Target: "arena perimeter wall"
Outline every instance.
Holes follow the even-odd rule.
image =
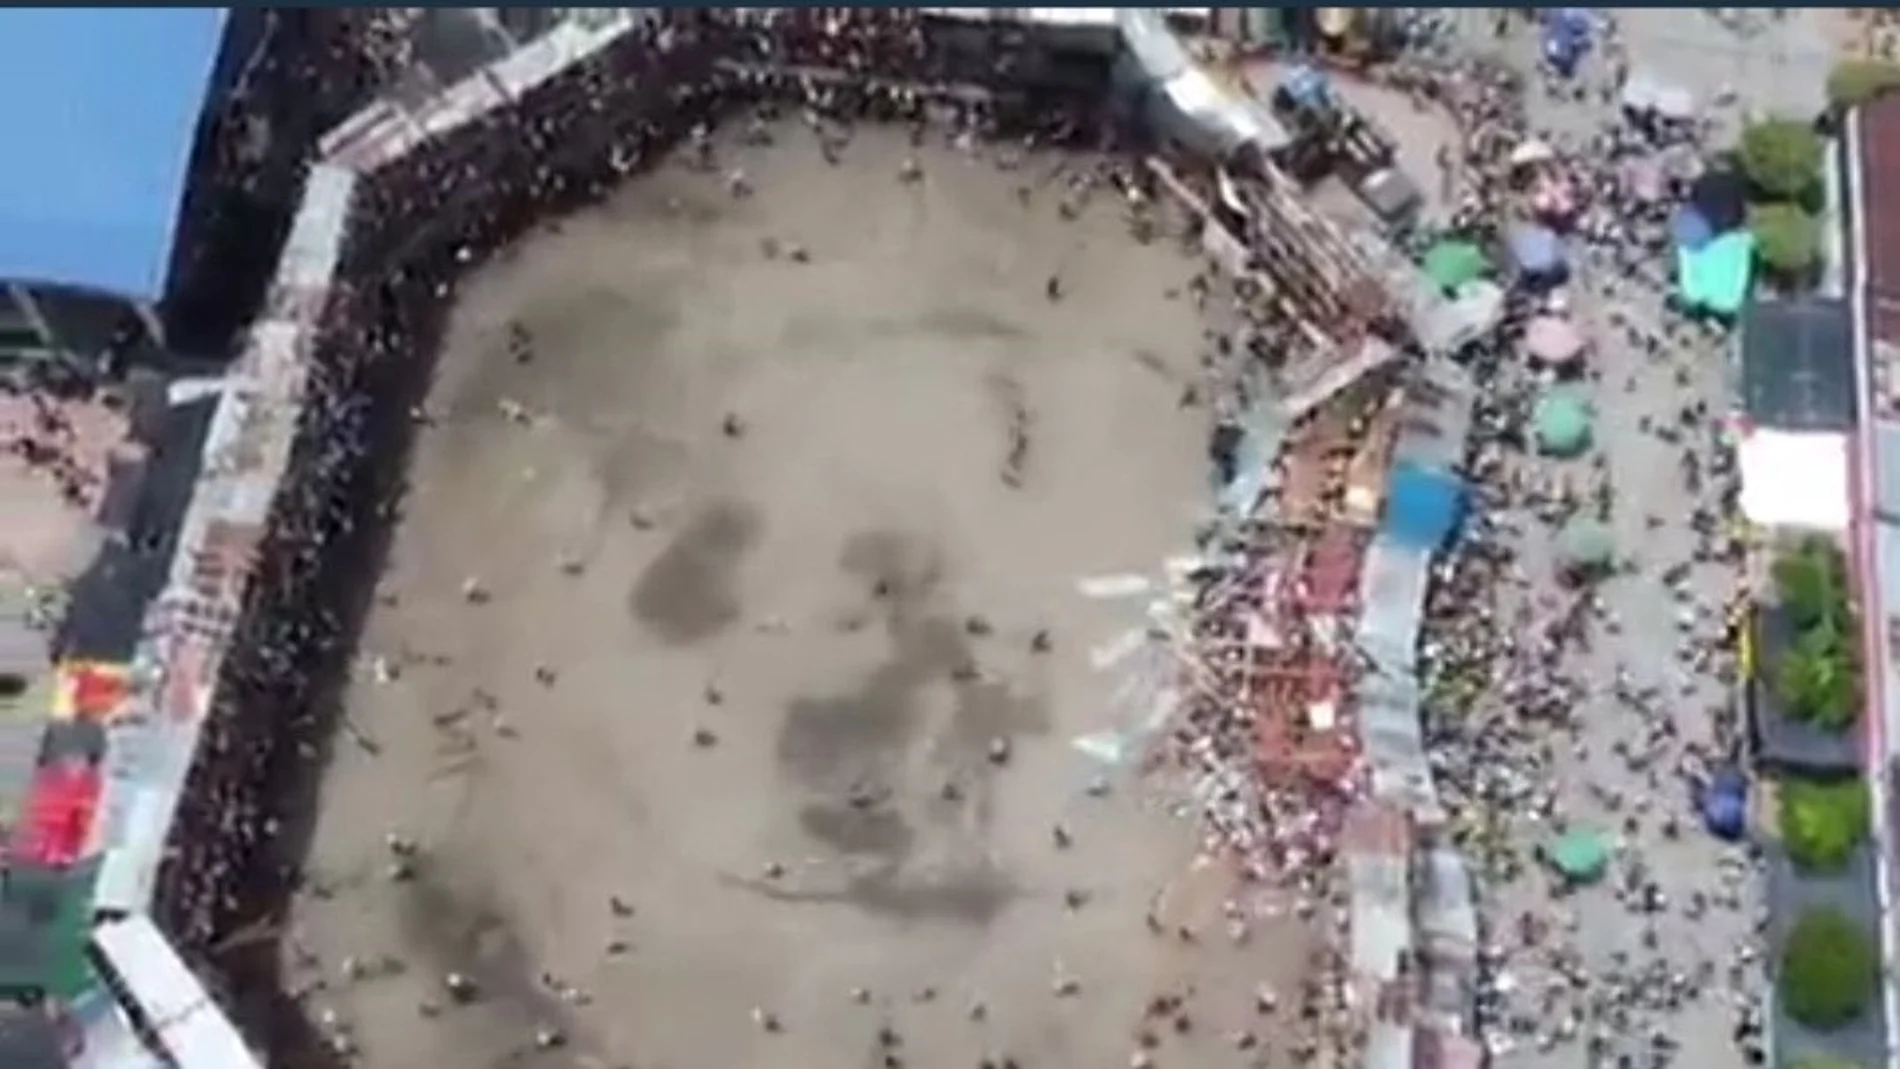
[[[527,108],[565,73],[634,40],[638,9],[603,9],[561,23],[539,39],[417,106],[380,99],[324,138],[259,319],[233,368],[205,447],[203,468],[164,589],[148,614],[136,668],[141,681],[134,714],[114,735],[102,818],[105,855],[94,901],[101,915],[163,916],[160,875],[231,644],[244,618],[279,501],[279,488],[305,437],[319,432],[302,405],[313,373],[323,373],[338,310],[369,298],[338,279],[341,270],[367,278],[434,248],[487,192],[479,182],[463,182],[422,226],[401,215],[367,227],[357,212],[402,165],[470,136],[450,154],[463,174],[479,174],[484,151],[509,151],[480,143],[483,117],[511,108]],[[1231,148],[1235,139],[1262,136],[1257,105],[1237,98],[1209,102],[1198,70],[1149,70],[1156,96],[1175,105],[1176,119],[1204,129],[1210,152]],[[170,1005],[215,1006],[202,992],[177,992],[177,973],[142,978],[140,961],[115,954],[112,939],[95,944],[132,993],[155,986],[172,987]],[[176,1057],[190,1048],[189,1023],[146,1015],[159,1039]],[[1116,18],[1124,46],[1162,23],[1158,11],[1120,11]],[[180,1058],[186,1069],[250,1069],[227,1055],[210,1062]],[[608,84],[600,115],[638,103]],[[1373,1063],[1415,1060],[1383,1046],[1374,1043]],[[1031,9],[986,12],[987,19],[1033,21]],[[602,156],[606,145],[595,139],[575,149]],[[272,724],[251,727],[274,745]],[[1072,20],[1057,20],[1052,26],[1072,30]]]
[[[107,761],[107,786],[101,818],[106,849],[94,900],[99,914],[144,916],[158,911],[158,878],[201,736],[265,544],[269,521],[302,424],[305,388],[317,360],[345,254],[366,242],[390,257],[402,251],[382,234],[354,234],[354,209],[378,174],[426,143],[440,141],[488,113],[529,97],[564,71],[628,38],[637,24],[631,10],[620,9],[561,24],[536,41],[412,110],[379,100],[323,140],[261,314],[232,369],[206,442],[202,474],[185,518],[165,588],[148,613],[134,672],[141,681],[133,715],[116,731]],[[141,961],[115,955],[110,943],[95,944],[136,999]],[[146,1016],[161,1045],[180,1056],[190,1037],[177,1033],[189,1024]],[[215,1066],[184,1060],[185,1069],[251,1069],[225,1060]],[[212,1006],[202,990],[186,1002]]]

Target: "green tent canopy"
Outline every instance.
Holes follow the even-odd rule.
[[[1423,262],[1423,271],[1432,282],[1448,293],[1483,277],[1488,273],[1489,265],[1481,249],[1476,245],[1466,241],[1446,240],[1433,245],[1426,253]]]
[[[1612,563],[1615,555],[1615,541],[1607,525],[1592,519],[1578,516],[1565,524],[1558,534],[1558,552],[1567,567],[1585,569],[1603,568]]]
[[[1562,836],[1550,849],[1549,858],[1551,865],[1565,878],[1575,882],[1590,882],[1601,878],[1608,869],[1611,853],[1610,842],[1600,834],[1588,831],[1571,831]]]
[[[1549,392],[1536,403],[1532,418],[1537,447],[1544,453],[1560,457],[1574,457],[1589,449],[1593,436],[1594,412],[1588,400],[1573,390],[1563,389]]]

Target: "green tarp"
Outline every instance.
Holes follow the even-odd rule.
[[[1537,448],[1547,454],[1560,457],[1573,457],[1589,449],[1593,436],[1594,413],[1588,400],[1573,388],[1560,388],[1547,393],[1537,402],[1532,419]]]
[[[1474,244],[1462,241],[1447,240],[1437,243],[1426,252],[1423,262],[1423,271],[1432,282],[1449,293],[1488,274],[1489,265],[1482,251]]]
[[[1744,229],[1722,234],[1699,249],[1693,251],[1677,246],[1677,280],[1681,298],[1691,308],[1727,316],[1738,315],[1745,305],[1751,287],[1755,248],[1755,237]]]

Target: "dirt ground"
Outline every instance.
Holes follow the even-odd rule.
[[[72,431],[58,443],[84,482],[79,502],[66,499],[52,471],[30,466],[11,449],[14,440],[36,435],[33,404],[21,394],[0,393],[0,464],[0,501],[5,502],[5,523],[0,529],[0,575],[34,586],[58,586],[84,570],[98,549],[99,537],[89,511],[96,503],[110,450],[124,438],[125,428],[121,415],[102,404],[89,402],[62,402],[57,405]]]
[[[1254,1015],[1256,985],[1292,986],[1308,944],[1291,920],[1261,921],[1244,947],[1225,936],[1222,867],[1194,866],[1201,831],[1153,786],[1119,774],[1106,792],[1072,738],[1116,726],[1113,677],[1091,668],[1088,651],[1140,621],[1141,605],[1083,599],[1078,579],[1147,571],[1184,549],[1206,497],[1205,414],[1179,402],[1195,366],[1201,325],[1190,301],[1168,297],[1195,269],[1168,244],[1130,241],[1110,195],[1068,221],[1047,188],[1021,203],[1015,190],[1055,162],[1044,157],[1014,175],[947,149],[927,150],[922,183],[898,181],[905,140],[895,131],[861,132],[838,168],[789,130],[774,149],[727,147],[758,188],[735,201],[716,178],[674,165],[487,267],[465,287],[413,473],[414,486],[350,708],[361,746],[344,745],[329,778],[312,865],[322,891],[299,903],[294,938],[329,980],[315,1004],[352,1028],[369,1067],[502,1064],[689,1066],[965,1065],[1009,1057],[1028,1065],[1126,1065],[1149,998],[1196,988],[1190,1027],[1157,1024],[1161,1062],[1259,1065],[1277,1031]],[[414,840],[419,859],[409,880],[390,880],[389,832]],[[444,997],[450,970],[481,985],[472,1005]],[[562,1029],[564,1051],[532,1051],[537,1026]],[[511,319],[532,335],[532,360],[510,351]],[[1257,1028],[1262,1049],[1238,1049],[1232,1031]],[[1022,454],[1018,487],[1003,478],[1013,448]],[[471,605],[461,591],[471,578],[490,596]]]

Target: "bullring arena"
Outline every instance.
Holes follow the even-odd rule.
[[[264,308],[221,395],[175,561],[111,720],[95,959],[130,1012],[88,1018],[90,1059],[120,1063],[142,1042],[179,1065],[821,1065],[839,1056],[900,1064],[1239,1064],[1468,1057],[1469,892],[1410,812],[1430,776],[1359,741],[1350,662],[1303,621],[1355,626],[1360,584],[1381,559],[1365,511],[1408,428],[1439,419],[1455,443],[1464,381],[1434,382],[1422,402],[1382,369],[1412,343],[1376,265],[1285,196],[1269,164],[1234,193],[1227,167],[1273,124],[1191,66],[1160,11],[858,14],[731,17],[610,10],[563,22],[428,100],[383,98],[324,138]],[[1235,375],[1230,342],[1262,290],[1296,314],[1274,327],[1293,353],[1266,382]],[[1244,430],[1257,471],[1226,478],[1227,513],[1209,507],[1209,438]],[[1256,236],[1302,265],[1267,279],[1241,248]],[[1259,232],[1233,236],[1210,204],[1239,199]]]

